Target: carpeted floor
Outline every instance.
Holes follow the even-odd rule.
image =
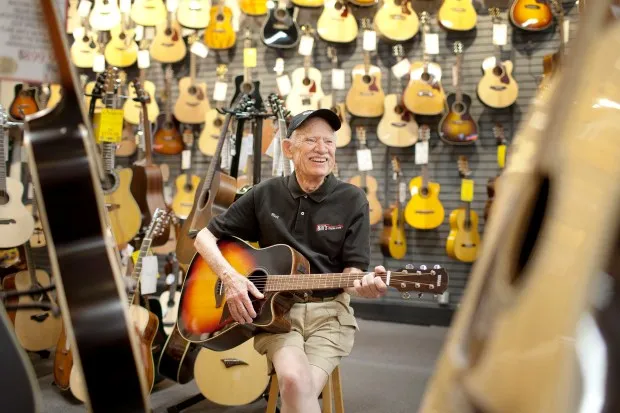
[[[345,409],[346,413],[411,413],[416,411],[422,397],[427,380],[430,376],[447,331],[445,328],[416,326],[363,320],[358,320],[361,330],[357,333],[355,346],[351,355],[343,361],[341,369],[342,374]],[[64,395],[53,385],[52,368],[52,357],[48,360],[42,360],[38,355],[32,355],[43,397],[43,413],[69,413],[86,412],[84,406],[77,402],[69,395]],[[194,382],[182,386],[167,380],[156,386],[151,396],[152,408],[155,413],[165,413],[168,407],[198,393]],[[260,413],[264,412],[266,405],[265,401],[261,400],[251,405],[233,408],[217,406],[207,401],[203,401],[183,411],[187,413]],[[110,392],[112,398],[114,393],[112,388]]]

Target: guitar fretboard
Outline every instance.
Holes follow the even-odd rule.
[[[6,178],[6,161],[5,163],[6,156],[6,152],[7,148],[5,146],[6,137],[4,127],[0,125],[0,194],[6,194],[7,189]],[[0,116],[4,116],[1,112]]]
[[[128,302],[131,306],[134,302],[135,296],[139,286],[140,277],[142,269],[142,262],[144,257],[148,252],[151,246],[152,240],[151,238],[145,237],[142,242],[137,259],[132,272],[131,277],[135,282],[136,280],[136,285],[132,293],[128,295]]]

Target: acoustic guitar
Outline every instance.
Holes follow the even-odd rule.
[[[103,45],[99,40],[99,33],[93,30],[88,22],[86,18],[82,20],[82,35],[74,40],[70,50],[72,63],[79,68],[92,68],[93,66],[95,55],[102,51]]]
[[[176,12],[176,17],[179,23],[184,27],[192,29],[205,29],[210,21],[211,0],[181,0],[178,5]]]
[[[164,331],[169,335],[173,330],[176,323],[181,294],[177,287],[183,282],[183,273],[179,266],[179,263],[174,252],[170,252],[166,258],[165,268],[167,289],[160,295],[159,300],[163,315],[162,319]]]
[[[138,146],[137,142],[141,142],[143,140],[134,129],[134,125],[128,122],[123,121],[123,130],[121,140],[118,144],[115,153],[116,157],[129,157],[135,154]]]
[[[278,49],[287,49],[296,47],[300,40],[300,29],[294,16],[294,6],[288,4],[288,0],[277,0],[275,6],[271,8],[268,15],[263,24],[261,32],[261,40],[266,46]]]
[[[320,7],[324,5],[324,0],[291,0],[294,5],[301,7]]]
[[[557,24],[559,28],[560,43],[558,51],[543,56],[543,77],[538,90],[543,90],[547,89],[551,79],[555,74],[559,72],[566,54],[565,49],[565,37],[564,14],[562,4],[555,0],[550,0],[553,10],[557,17]]]
[[[382,219],[383,213],[382,207],[377,197],[377,193],[378,185],[376,179],[365,171],[360,171],[360,174],[350,178],[349,183],[350,183],[364,190],[369,204],[369,214],[370,224],[373,225],[377,223]],[[356,128],[356,134],[359,144],[359,149],[368,149],[366,145],[366,128],[361,126]]]
[[[194,367],[196,359],[201,348],[195,344],[189,342],[182,337],[175,321],[173,329],[168,338],[159,359],[157,367],[160,374],[180,384],[185,384],[194,379]]]
[[[92,29],[99,32],[104,31],[109,31],[118,25],[121,20],[121,15],[119,5],[117,1],[101,0],[94,0],[93,6],[88,18],[90,26]]]
[[[160,114],[157,118],[157,125],[153,143],[153,150],[159,154],[170,155],[175,155],[179,154],[184,150],[183,141],[179,127],[179,123],[174,117],[172,113],[172,85],[173,73],[172,68],[169,64],[165,70],[165,92],[163,98],[165,105],[164,113]]]
[[[118,26],[115,26],[110,33],[111,37],[104,50],[105,59],[108,64],[117,67],[126,67],[131,66],[137,61],[138,51],[138,46],[135,40],[135,30],[129,28],[127,22],[128,18],[125,13],[121,13],[121,20]]]
[[[123,106],[124,116],[125,121],[137,126],[142,123],[141,116],[143,112],[143,108],[138,99],[138,95],[134,83],[130,83],[128,87],[129,97],[125,102]],[[148,114],[149,124],[149,132],[150,130],[150,122],[154,121],[160,115],[160,110],[155,98],[156,94],[156,88],[153,82],[149,80],[145,80],[145,69],[140,69],[138,79],[142,87],[145,94],[149,96],[148,102],[144,114]]]
[[[46,104],[46,108],[52,108],[56,106],[60,100],[62,90],[59,84],[52,84],[49,86],[50,90],[50,94]]]
[[[175,63],[181,61],[186,55],[187,51],[187,47],[182,37],[182,32],[181,27],[177,20],[173,18],[173,13],[168,13],[165,22],[159,24],[156,28],[154,37],[149,47],[149,51],[150,55],[153,59],[162,63]]]
[[[225,105],[225,101],[216,101],[214,106],[206,112],[205,123],[200,135],[198,142],[198,148],[205,156],[213,156],[218,142],[225,116],[218,111],[216,107],[221,107]],[[216,69],[216,72],[219,82],[225,82],[228,67],[224,64],[219,64]]]
[[[336,89],[333,89],[331,95],[326,95],[320,100],[319,105],[320,108],[324,108],[332,110],[339,118],[341,123],[340,129],[336,133],[336,147],[339,148],[343,147],[349,144],[351,140],[352,131],[346,115],[346,110],[345,103],[338,97]],[[327,46],[327,52],[328,56],[332,63],[333,69],[338,68],[338,60],[336,48],[332,46]]]
[[[497,147],[497,161],[499,172],[497,176],[488,179],[487,184],[487,192],[488,198],[484,210],[484,218],[486,222],[488,220],[491,212],[497,186],[498,180],[505,165],[506,153],[506,139],[504,134],[504,130],[502,125],[498,123],[493,127],[493,133],[496,139]]]
[[[413,113],[420,115],[438,115],[444,111],[445,101],[445,94],[441,82],[442,71],[440,66],[436,63],[430,61],[430,57],[425,47],[422,61],[412,63],[410,70],[410,81],[403,94],[403,102],[406,108]],[[426,45],[426,36],[431,30],[429,22],[431,18],[427,12],[422,12],[421,19],[423,25],[422,36],[422,44]]]
[[[191,169],[187,168],[185,172],[177,177],[175,181],[176,191],[172,204],[172,209],[177,217],[181,219],[186,219],[189,215],[193,206],[196,192],[200,182],[200,177],[191,174]]]
[[[239,6],[242,12],[247,15],[252,16],[259,16],[267,14],[268,10],[267,5],[267,0],[239,0]]]
[[[389,40],[399,42],[406,41],[413,38],[418,32],[420,23],[417,14],[413,9],[411,4],[413,0],[385,0],[374,17],[374,26],[377,33]]]
[[[401,204],[405,202],[406,187],[402,177],[400,163],[397,156],[392,158],[392,164],[393,176],[397,183],[397,194],[395,198],[395,202],[384,212],[384,226],[380,241],[381,250],[383,255],[387,257],[391,257],[397,259],[401,259],[406,255],[407,245],[405,231],[405,227],[404,210]]]
[[[224,4],[224,0],[214,0],[218,3],[210,8],[210,19],[204,34],[204,40],[205,44],[209,49],[218,50],[224,50],[232,48],[236,41],[236,34],[233,28],[233,12],[229,7]]]
[[[408,224],[415,229],[426,230],[437,228],[443,223],[445,215],[444,208],[439,198],[440,188],[439,183],[429,181],[428,164],[428,155],[425,159],[420,159],[421,169],[421,175],[410,180],[409,185],[409,190],[411,197],[406,206],[405,211],[405,219]],[[430,139],[430,129],[428,125],[421,125],[419,129],[419,147],[416,148],[416,152],[421,151],[425,148],[427,153]]]
[[[476,260],[480,245],[480,235],[478,231],[478,216],[476,212],[471,209],[471,201],[466,201],[465,206],[452,211],[449,218],[450,226],[450,231],[447,239],[446,250],[448,256],[463,262],[472,262]],[[471,174],[466,156],[460,156],[458,161],[459,167],[459,173],[462,179],[467,179]]]
[[[67,0],[66,17],[66,34],[72,34],[75,29],[76,28],[81,26],[80,17],[78,13],[78,9],[79,1],[77,0]]]
[[[550,7],[547,1],[541,0],[513,0],[509,13],[510,20],[513,24],[517,28],[529,31],[540,31],[549,28],[553,22],[553,15]]]
[[[399,84],[400,93],[394,93],[388,94],[385,98],[383,115],[377,127],[377,137],[384,145],[395,147],[407,147],[416,143],[418,138],[418,126],[413,115],[402,103],[402,88]],[[401,44],[392,47],[393,53],[398,61],[403,60],[404,52]],[[400,83],[400,79],[394,79],[394,81]]]
[[[39,110],[39,106],[37,102],[36,95],[37,92],[35,87],[31,87],[28,83],[15,84],[14,91],[14,98],[9,108],[9,113],[12,118],[19,121],[24,120],[25,116],[35,113]]]
[[[439,123],[438,128],[440,138],[445,142],[452,145],[472,145],[478,138],[478,125],[469,112],[472,100],[469,95],[462,93],[461,86],[460,72],[462,63],[463,44],[459,41],[454,42],[454,50],[457,59],[454,73],[456,78],[455,81],[455,92],[448,95],[447,102],[449,110],[443,117]]]
[[[164,22],[168,13],[166,7],[164,0],[135,0],[132,5],[131,10],[131,18],[136,24],[144,26],[156,26]]]
[[[348,4],[348,0],[328,0],[325,4],[324,8],[317,22],[317,31],[320,37],[327,42],[342,43],[348,43],[352,42],[357,38],[358,32],[358,27],[357,22]]]
[[[205,118],[205,113],[211,108],[207,96],[207,87],[206,82],[198,82],[196,79],[196,55],[190,52],[190,76],[181,78],[178,85],[179,91],[179,95],[175,103],[173,114],[179,122],[191,124],[200,124],[204,122]],[[192,45],[198,38],[195,33],[188,38],[188,44]]]
[[[444,0],[438,12],[438,21],[445,29],[456,31],[467,31],[471,30],[476,26],[477,18],[477,14],[472,2],[469,0]]]
[[[298,68],[294,70],[291,76],[292,80],[292,86],[290,91],[286,98],[286,106],[292,116],[296,115],[307,110],[315,110],[319,108],[319,102],[324,96],[322,88],[322,76],[320,71],[316,68],[310,66],[311,56],[304,56],[304,64],[302,68]]]
[[[374,6],[377,2],[377,0],[351,0],[351,3],[357,6],[362,7],[369,7]]]
[[[364,274],[339,273],[327,274],[310,274],[311,269],[308,260],[294,249],[284,244],[278,244],[262,249],[256,249],[247,243],[236,238],[226,238],[218,241],[218,246],[222,254],[235,270],[249,278],[265,296],[264,300],[252,299],[254,307],[258,314],[252,323],[242,325],[235,322],[227,309],[225,295],[219,278],[199,254],[195,255],[189,268],[182,290],[180,312],[178,322],[179,329],[183,337],[206,348],[217,351],[225,351],[242,344],[261,331],[278,333],[290,331],[290,323],[284,316],[295,301],[280,293],[302,293],[315,290],[352,287],[355,280],[359,280]],[[448,283],[447,271],[439,266],[434,266],[432,270],[416,270],[412,268],[402,271],[388,271],[387,274],[379,275],[386,284],[404,293],[411,291],[439,294],[446,290]],[[341,314],[342,321],[354,324],[354,316],[350,314]]]
[[[513,67],[513,63],[509,60],[502,60],[501,55],[501,46],[495,45],[496,55],[485,59],[482,64],[482,69],[484,74],[478,84],[477,93],[480,100],[486,105],[497,109],[509,107],[515,102],[518,96],[519,87],[512,75]],[[501,24],[501,18],[499,9],[493,8],[489,10],[495,24]]]

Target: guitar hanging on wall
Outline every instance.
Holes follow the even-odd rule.
[[[304,57],[304,62],[303,67],[295,69],[292,74],[292,85],[291,90],[286,98],[286,106],[290,113],[294,116],[307,110],[315,110],[319,108],[319,102],[324,96],[322,88],[322,76],[320,71],[316,68],[310,66],[311,57],[311,52]],[[311,35],[312,29],[308,26],[303,26],[304,35]]]
[[[296,21],[296,17],[293,6],[288,4],[288,0],[277,0],[274,7],[269,10],[269,14],[263,24],[260,36],[263,43],[269,47],[279,49],[287,49],[296,47],[300,40],[300,28]]]
[[[215,101],[215,107],[213,107],[206,112],[205,123],[200,135],[198,142],[198,148],[205,156],[213,156],[216,148],[225,116],[216,109],[219,107],[225,106],[225,93],[220,99]],[[218,82],[225,83],[226,75],[228,71],[228,67],[224,64],[219,64],[216,69],[216,73],[218,78]],[[225,89],[228,89],[227,84]]]
[[[411,4],[413,0],[385,0],[377,12],[374,18],[374,27],[379,34],[389,40],[399,42],[403,42],[413,38],[417,33],[419,29],[419,20],[417,14],[413,9]]]
[[[153,150],[158,153],[166,155],[175,155],[180,154],[183,150],[183,140],[179,129],[180,125],[172,113],[172,85],[173,73],[171,65],[168,65],[164,71],[165,85],[165,93],[163,97],[165,104],[165,111],[157,117],[157,125],[153,143]]]
[[[352,42],[357,38],[358,32],[358,27],[357,22],[348,4],[349,0],[329,0],[325,5],[323,10],[317,21],[317,31],[320,37],[327,42],[340,43],[348,43]]]
[[[510,19],[514,26],[520,29],[531,31],[539,31],[544,30],[550,27],[553,21],[553,15],[551,10],[546,1],[534,0],[514,0],[511,5],[509,13]]]
[[[176,63],[183,59],[187,53],[187,47],[182,36],[182,29],[177,19],[173,18],[173,13],[167,13],[166,21],[160,24],[156,28],[155,35],[149,48],[150,56],[155,60],[161,63]]]
[[[384,226],[380,242],[382,254],[387,257],[391,257],[397,259],[401,259],[406,255],[407,247],[405,228],[404,211],[402,205],[405,201],[406,187],[402,177],[400,162],[397,157],[392,157],[392,163],[393,177],[397,184],[397,189],[394,203],[384,214]]]
[[[340,89],[334,88],[334,70],[338,70],[338,65],[337,48],[328,45],[327,50],[328,57],[332,63],[332,93],[323,97],[319,103],[319,107],[332,110],[339,118],[341,122],[341,127],[336,133],[336,147],[340,148],[350,144],[352,133],[346,114],[346,110],[345,103],[338,98],[337,90],[344,90],[345,86],[344,81],[342,82]]]
[[[366,128],[361,126],[356,128],[356,134],[359,144],[359,148],[357,153],[358,157],[363,159],[369,157],[371,158],[369,163],[367,158],[361,162],[358,161],[358,165],[362,164],[363,167],[359,175],[353,176],[348,182],[362,189],[366,194],[367,199],[369,203],[369,217],[371,225],[377,224],[382,218],[383,214],[382,206],[377,197],[377,193],[378,185],[376,179],[367,173],[372,170],[372,160],[370,152],[366,145]]]
[[[173,113],[176,119],[181,123],[194,124],[200,124],[204,122],[205,118],[205,113],[211,108],[207,96],[207,86],[206,82],[198,82],[196,78],[196,54],[190,51],[190,75],[180,79],[178,84],[179,94],[176,100]],[[187,39],[190,46],[199,39],[197,34],[193,34]]]
[[[486,222],[489,219],[497,187],[501,173],[504,169],[506,157],[506,139],[504,134],[504,130],[502,125],[498,123],[493,128],[493,133],[496,139],[497,147],[497,161],[499,172],[497,176],[490,178],[487,182],[487,192],[488,198],[484,210],[484,218]]]
[[[476,26],[477,18],[477,14],[472,2],[469,0],[444,0],[442,5],[439,10],[438,15],[438,21],[445,29],[456,31],[467,31],[471,30]]]

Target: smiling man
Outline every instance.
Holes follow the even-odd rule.
[[[264,297],[253,283],[233,269],[217,248],[217,240],[226,236],[234,236],[250,241],[258,241],[261,248],[277,244],[287,244],[308,258],[313,273],[365,272],[369,265],[370,246],[369,235],[369,206],[364,192],[353,185],[339,181],[331,172],[335,164],[336,139],[335,132],[341,125],[337,115],[326,109],[301,112],[292,119],[282,146],[284,155],[294,163],[295,171],[291,176],[272,178],[257,185],[237,201],[224,213],[215,218],[198,235],[195,242],[196,249],[218,275],[224,284],[228,307],[233,318],[240,323],[251,323],[256,314],[249,295],[259,298]],[[287,316],[293,326],[291,332],[280,334],[262,333],[255,336],[255,348],[272,362],[279,381],[283,413],[320,413],[318,397],[330,373],[351,350],[357,326],[350,303],[350,294],[368,298],[383,296],[388,286],[373,273],[367,273],[356,280],[353,287],[346,290],[317,290],[303,302],[294,304]],[[374,272],[384,273],[385,269],[379,265]]]

